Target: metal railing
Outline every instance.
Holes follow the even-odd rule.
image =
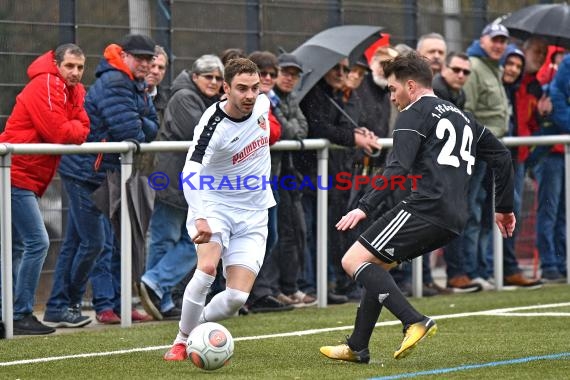
[[[56,154],[121,153],[121,200],[126,199],[126,182],[132,173],[133,155],[137,147],[133,142],[110,142],[108,143],[85,143],[81,145],[47,144],[0,144],[0,205],[0,220],[2,287],[2,319],[5,325],[7,339],[13,337],[12,253],[11,186],[10,178],[11,156],[15,154]],[[326,189],[328,185],[328,156],[331,145],[327,139],[306,139],[302,144],[297,141],[281,141],[272,146],[272,150],[294,151],[303,149],[308,150],[317,150],[317,174],[323,181],[317,190],[317,298],[319,307],[327,307],[327,234],[328,218],[327,211],[328,195]],[[131,228],[127,201],[121,201],[121,316],[121,327],[130,327],[132,323],[131,317],[132,281]],[[570,220],[570,145],[570,135],[558,135],[556,136],[524,137],[508,137],[503,139],[506,146],[543,145],[565,144],[565,195],[567,220]],[[494,270],[496,289],[501,290],[503,286],[502,239],[496,227],[493,235],[494,255]],[[140,145],[140,152],[187,151],[191,142],[152,142]],[[412,262],[412,291],[414,296],[422,297],[422,256]],[[392,139],[377,139],[384,148],[392,148]],[[570,223],[566,223],[566,235],[570,237]],[[566,253],[570,252],[570,241],[566,240]],[[567,269],[570,274],[570,260],[567,260]]]

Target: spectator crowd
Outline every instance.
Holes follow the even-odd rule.
[[[169,53],[145,35],[131,34],[105,48],[87,92],[81,83],[86,57],[78,45],[64,44],[35,59],[28,68],[29,82],[19,95],[0,140],[6,143],[56,143],[190,141],[204,110],[228,96],[224,91],[224,69],[233,58],[249,58],[259,69],[261,93],[269,99],[269,142],[324,138],[343,148],[329,151],[328,172],[336,182],[338,173],[367,176],[381,175],[391,155],[378,143],[378,139],[391,137],[397,110],[394,106],[381,63],[414,50],[406,45],[385,45],[353,62],[341,58],[301,99],[294,93],[305,72],[302,62],[293,54],[264,51],[245,52],[237,47],[199,57],[188,67],[177,73],[169,89],[161,83],[169,66]],[[86,294],[90,294],[98,324],[120,324],[120,247],[113,221],[96,197],[120,170],[119,154],[13,156],[11,174],[14,305],[14,334],[37,335],[53,333],[56,328],[82,328],[93,321],[81,311]],[[427,60],[433,73],[433,90],[437,96],[470,113],[497,137],[569,134],[570,122],[570,54],[538,37],[515,41],[504,26],[490,23],[465,51],[449,51],[444,37],[434,32],[421,36],[415,50]],[[238,314],[286,311],[316,305],[316,190],[308,188],[290,190],[282,187],[271,189],[277,204],[268,210],[268,235],[263,264],[245,304]],[[144,265],[133,289],[144,309],[134,306],[130,315],[134,322],[180,319],[185,289],[196,271],[196,248],[187,229],[188,206],[179,182],[173,179],[167,189],[156,192],[146,235],[133,253]],[[517,256],[516,236],[503,239],[504,287],[534,289],[546,283],[566,280],[564,157],[563,145],[511,148],[515,177],[515,214],[520,222],[525,184],[531,182],[537,186],[536,246],[540,262],[540,277],[530,278],[524,272]],[[435,282],[428,253],[423,260],[423,296],[493,290],[493,172],[480,161],[473,166],[468,192],[469,213],[463,234],[432,254],[446,261],[446,282]],[[353,209],[365,189],[340,190],[333,182],[328,194],[328,304],[338,304],[360,300],[363,289],[342,269],[341,258],[359,234],[367,228],[366,222],[353,231],[338,232],[334,224],[349,210]],[[33,314],[34,298],[50,243],[38,203],[57,171],[61,177],[69,207],[63,243],[57,258],[53,283],[42,322]],[[317,184],[316,153],[311,151],[271,151],[271,176],[311,179]],[[138,155],[136,177],[160,171],[177,180],[186,160],[186,153],[166,152]],[[411,264],[405,261],[391,274],[405,295],[411,296]],[[220,267],[206,302],[225,289],[225,278]],[[413,189],[394,190],[395,202]]]

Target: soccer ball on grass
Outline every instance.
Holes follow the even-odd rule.
[[[229,361],[233,354],[234,348],[234,343],[233,338],[228,330],[223,326],[217,323],[211,322],[206,322],[193,329],[188,338],[187,345],[187,349],[188,357],[196,367],[206,370],[216,370],[229,363]]]

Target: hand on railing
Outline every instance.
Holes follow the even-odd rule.
[[[364,127],[359,127],[354,129],[355,145],[363,149],[368,155],[372,157],[376,157],[380,155],[381,146],[378,142],[378,137],[371,131]]]

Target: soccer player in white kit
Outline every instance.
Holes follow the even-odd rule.
[[[197,268],[193,277],[185,289],[179,331],[171,348],[163,357],[168,361],[186,360],[186,342],[189,334],[200,323],[225,319],[236,314],[246,301],[263,261],[267,234],[268,209],[276,204],[268,182],[270,175],[269,124],[268,115],[270,103],[268,97],[259,94],[260,79],[257,65],[245,58],[230,60],[225,68],[223,88],[227,98],[213,105],[206,110],[195,130],[194,136],[181,177],[184,194],[189,206],[187,222],[187,228],[193,241],[197,246]],[[226,279],[226,289],[214,296],[209,304],[204,308],[206,297],[214,280],[219,259],[221,258]]]

